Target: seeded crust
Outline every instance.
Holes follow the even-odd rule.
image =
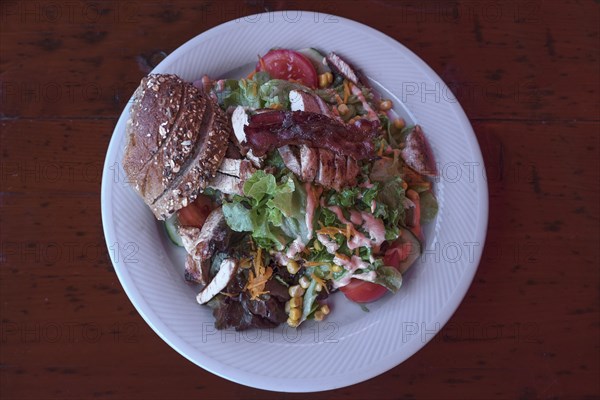
[[[194,201],[197,197],[208,184],[211,179],[215,177],[217,169],[221,163],[227,149],[229,136],[232,130],[226,115],[212,98],[207,98],[207,106],[203,123],[200,131],[202,136],[198,141],[191,159],[185,170],[181,171],[170,187],[150,207],[158,219],[166,219],[179,209]]]
[[[175,75],[150,75],[142,80],[140,87],[136,91],[131,111],[131,118],[127,126],[127,145],[123,162],[123,166],[130,183],[152,210],[158,219],[166,219],[177,210],[191,203],[206,186],[208,179],[213,176],[225,153],[231,129],[225,114],[210,97],[192,85],[183,81]]]
[[[161,149],[169,138],[181,110],[182,99],[184,95],[184,82],[175,75],[150,75],[143,78],[140,85],[134,94],[130,115],[126,128],[127,143],[123,160],[123,167],[134,189],[146,200],[146,181],[145,176],[149,167],[152,163],[154,155]],[[154,197],[146,201],[153,201]]]

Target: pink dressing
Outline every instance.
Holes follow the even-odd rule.
[[[350,239],[347,243],[349,249],[353,250],[360,247],[379,247],[385,240],[385,228],[382,220],[374,217],[371,214],[364,212],[359,213],[353,210],[351,212],[351,221],[348,221],[344,216],[342,210],[339,206],[329,206],[328,209],[334,213],[343,224],[350,225],[352,234]],[[354,225],[361,225],[364,230],[368,232],[370,238],[368,238],[362,233],[356,229]],[[321,205],[324,206],[323,200]]]
[[[300,238],[296,238],[289,246],[285,256],[289,259],[293,259],[297,254],[301,252],[305,249],[305,245]]]
[[[363,109],[367,112],[367,119],[375,121],[379,121],[379,119],[377,115],[374,110],[370,107],[365,98],[362,92],[359,88],[354,85],[352,85],[352,94],[356,95],[359,100],[361,101]]]
[[[334,288],[337,288],[348,285],[353,277],[356,278],[366,280],[367,276],[370,272],[374,275],[374,271],[358,274],[354,275],[354,272],[359,269],[369,269],[369,264],[364,261],[359,257],[353,255],[349,260],[336,256],[334,258],[333,262],[338,265],[344,268],[347,272],[338,280],[334,280],[333,284]],[[370,279],[374,279],[374,276],[373,277]]]

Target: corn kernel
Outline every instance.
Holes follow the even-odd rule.
[[[323,288],[323,286],[319,283],[318,282],[315,286],[315,291],[317,292],[321,292]]]
[[[293,285],[295,286],[290,286],[288,292],[291,297],[300,297],[304,295],[304,289],[299,285]]]
[[[289,303],[290,307],[290,309],[297,308],[301,307],[303,303],[303,298],[301,297],[292,297],[287,303]],[[285,310],[288,312],[289,312],[289,310]]]
[[[326,304],[325,304],[320,307],[320,310],[323,314],[328,315],[330,313],[330,309],[328,305]]]
[[[310,283],[310,281],[306,276],[302,276],[299,280],[299,282],[300,286],[304,289],[306,289],[309,287]]]
[[[318,251],[320,251],[322,248],[321,243],[317,240],[315,240],[313,245],[315,250]]]
[[[391,101],[389,100],[383,100],[385,101],[381,101],[379,105],[379,109],[382,111],[387,111],[391,109],[393,105]]]
[[[319,86],[322,88],[328,87],[333,81],[333,74],[332,76],[331,72],[327,72],[320,75],[319,76]]]
[[[291,308],[291,302],[289,301],[288,300],[285,304],[285,312],[288,313],[290,312]]]
[[[399,118],[394,121],[394,127],[397,129],[401,129],[405,127],[405,122],[403,118]]]
[[[294,320],[290,318],[288,318],[286,322],[291,327],[297,327],[299,324],[299,320]]]
[[[299,320],[300,318],[302,313],[300,309],[298,308],[292,308],[289,313],[289,318],[293,320]]]
[[[316,311],[314,314],[314,319],[317,321],[322,321],[324,319],[325,315],[325,314],[320,311]]]
[[[331,267],[331,269],[332,271],[338,273],[336,272],[340,272],[342,271],[342,267],[336,264]]]
[[[288,260],[286,267],[289,273],[293,275],[294,274],[295,274],[299,271],[300,267],[296,261],[292,260]]]
[[[349,109],[347,105],[342,103],[337,107],[339,112],[342,116],[347,114],[349,111]]]

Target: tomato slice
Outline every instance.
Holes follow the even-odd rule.
[[[203,226],[208,216],[214,207],[210,198],[200,194],[195,201],[189,205],[181,209],[177,213],[178,222],[183,226],[190,226],[200,228]]]
[[[295,51],[286,49],[276,49],[269,52],[259,59],[256,69],[258,71],[265,71],[269,73],[272,78],[298,81],[309,87],[317,87],[318,82],[317,73],[313,65],[309,59],[303,55]]]
[[[353,278],[348,285],[341,287],[340,289],[349,300],[359,303],[367,303],[375,301],[384,296],[387,291],[385,287],[377,284]]]
[[[391,244],[391,245],[385,253],[383,259],[385,265],[400,269],[400,265],[402,261],[406,260],[413,250],[413,245],[409,242],[404,242],[400,239]]]

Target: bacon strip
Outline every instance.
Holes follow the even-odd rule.
[[[341,123],[327,116],[317,113],[298,111],[273,111],[253,115],[250,119],[249,123],[244,129],[247,144],[256,156],[261,156],[273,149],[292,144],[297,145],[305,144],[311,147],[325,148],[337,154],[349,156],[357,160],[372,159],[377,157],[372,139],[380,135],[378,128],[378,121],[363,121],[359,124],[351,125]]]

